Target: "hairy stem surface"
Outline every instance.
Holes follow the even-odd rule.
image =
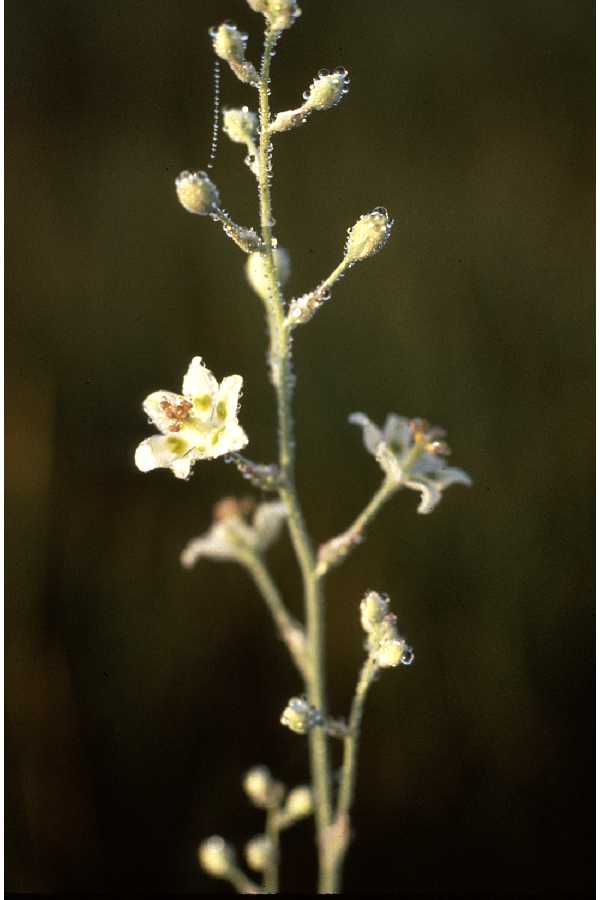
[[[260,139],[259,150],[259,191],[261,230],[266,277],[269,285],[268,318],[270,335],[271,377],[276,391],[279,435],[279,461],[282,477],[279,493],[288,510],[288,527],[303,579],[307,636],[307,660],[306,685],[309,701],[326,716],[323,597],[320,580],[316,573],[314,551],[307,532],[296,490],[292,409],[293,388],[290,341],[285,319],[285,306],[275,266],[272,242],[272,213],[270,179],[271,157],[269,86],[271,57],[278,35],[267,28],[265,35],[264,51],[258,88],[259,92]],[[331,784],[327,737],[322,729],[316,727],[309,734],[312,778],[316,801],[316,817],[320,867],[319,892],[330,893],[332,874],[326,837],[331,820]]]

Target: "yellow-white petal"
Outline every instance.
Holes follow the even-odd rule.
[[[224,378],[220,385],[215,399],[214,416],[215,423],[218,427],[226,422],[231,422],[236,421],[239,397],[243,384],[243,380],[241,376],[237,375],[233,375]]]
[[[182,387],[184,395],[193,401],[201,401],[208,397],[212,401],[218,389],[218,383],[212,373],[204,364],[201,357],[197,356],[192,359],[184,378]],[[196,407],[201,408],[202,404],[196,402],[194,412],[196,415]],[[205,406],[209,405],[205,401]]]
[[[154,435],[139,444],[135,454],[135,464],[140,471],[147,472],[159,468],[171,467],[175,461],[186,454],[190,448],[189,443],[179,436]]]

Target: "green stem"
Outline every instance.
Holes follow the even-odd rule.
[[[264,883],[264,889],[266,893],[278,893],[279,889],[279,865],[280,811],[278,806],[274,806],[267,809],[266,833],[270,840],[272,848],[272,858],[265,872]]]
[[[281,595],[270,574],[262,557],[247,552],[241,559],[252,576],[259,591],[265,600],[282,639],[286,644],[295,663],[302,677],[306,677],[307,664],[306,657],[306,637],[300,624],[290,615],[283,602]]]
[[[342,562],[363,539],[367,527],[373,520],[393,494],[398,490],[399,486],[396,480],[386,477],[380,487],[366,507],[357,517],[347,530],[322,546],[319,552],[319,561],[317,567],[318,574],[322,576],[332,568]]]
[[[232,865],[227,874],[227,878],[239,894],[260,894],[261,891],[258,885],[245,875],[245,873],[236,866]]]
[[[271,374],[276,392],[279,430],[279,462],[282,478],[279,494],[288,511],[288,526],[303,579],[308,643],[306,686],[310,702],[326,715],[323,596],[319,577],[316,573],[314,552],[307,532],[295,487],[292,393],[291,351],[288,330],[285,320],[285,308],[275,266],[272,242],[272,216],[270,178],[270,160],[271,144],[269,128],[269,86],[271,54],[278,36],[267,27],[259,84],[259,116],[260,120],[259,173],[258,177],[261,227],[266,276],[269,286],[268,316],[271,345]],[[331,821],[331,784],[327,737],[322,729],[316,728],[309,735],[312,777],[316,800],[317,839],[320,864],[319,890],[323,893],[329,892],[331,873],[328,861],[327,830]]]
[[[335,841],[333,855],[333,893],[339,892],[342,876],[342,869],[348,846],[350,826],[350,812],[354,794],[361,725],[367,693],[377,671],[378,667],[374,658],[369,656],[362,669],[357,684],[348,725],[348,733],[344,741],[344,751],[341,778],[334,826]]]

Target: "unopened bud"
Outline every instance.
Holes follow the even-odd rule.
[[[198,850],[198,856],[201,867],[209,874],[218,878],[222,878],[226,877],[235,861],[235,855],[233,850],[229,844],[220,836],[212,836],[204,841],[200,846]]]
[[[347,70],[340,66],[335,72],[331,73],[327,70],[321,70],[304,96],[306,109],[310,111],[322,111],[327,110],[339,103],[343,97],[348,92],[349,80]]]
[[[382,623],[389,610],[389,596],[373,591],[371,591],[365,595],[360,605],[361,621],[363,629],[368,633],[372,632],[374,628]]]
[[[258,75],[254,66],[245,59],[245,55],[248,35],[240,31],[233,23],[227,22],[210,29],[209,33],[212,39],[214,52],[221,59],[227,62],[234,74],[243,82],[254,84],[258,83]]]
[[[181,204],[188,212],[199,215],[208,215],[216,211],[219,207],[220,199],[218,190],[214,184],[203,171],[193,173],[184,170],[175,180],[177,196]]]
[[[246,844],[245,851],[246,859],[249,867],[256,871],[262,872],[274,861],[275,853],[275,849],[271,840],[267,835],[262,834],[254,837]]]
[[[258,119],[257,115],[246,107],[240,108],[232,108],[224,110],[223,115],[223,130],[233,142],[249,145],[253,146],[258,135]]]
[[[243,788],[247,795],[254,805],[260,808],[264,808],[270,805],[275,783],[270,771],[266,766],[258,766],[249,770],[246,774],[243,781]]]
[[[296,733],[301,734],[306,734],[318,725],[322,724],[323,719],[319,711],[304,698],[293,697],[289,700],[288,704],[281,717],[281,723]]]
[[[346,258],[350,263],[361,261],[379,252],[388,240],[393,222],[384,207],[378,207],[370,213],[362,215],[353,227],[349,229],[345,252]]]
[[[270,27],[273,31],[282,31],[292,26],[296,18],[301,14],[301,10],[297,5],[296,0],[247,0],[248,4],[253,11],[261,13],[264,15]]]
[[[285,813],[289,818],[294,820],[306,817],[312,814],[314,807],[312,789],[307,786],[299,786],[291,790],[287,798],[285,809]]]
[[[402,638],[398,638],[392,640],[384,641],[380,646],[375,656],[377,664],[380,668],[396,667],[401,664],[406,665],[410,665],[414,659],[414,655],[412,650]]]
[[[271,295],[270,284],[267,274],[265,255],[260,252],[254,252],[249,255],[246,265],[246,272],[249,283],[257,295],[264,301],[268,301]],[[281,286],[287,281],[290,273],[290,260],[288,252],[283,248],[278,248],[273,251],[273,256],[278,280]]]

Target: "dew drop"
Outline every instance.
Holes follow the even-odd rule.
[[[388,212],[386,208],[382,207],[378,207],[374,208],[373,213],[374,214],[388,218]]]
[[[323,68],[318,71],[318,77],[321,78],[326,77],[330,75],[330,73],[329,69]]]
[[[335,70],[335,74],[346,77],[348,73],[344,66],[337,66]]]
[[[403,665],[411,665],[414,660],[414,653],[412,648],[408,644],[400,660]]]

